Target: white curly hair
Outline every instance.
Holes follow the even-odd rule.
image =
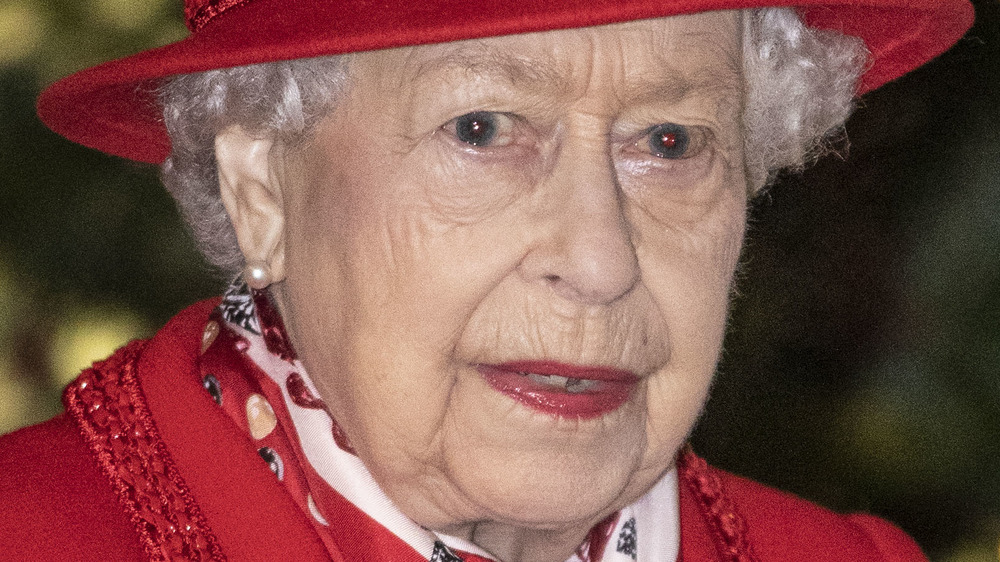
[[[347,61],[350,54],[257,64],[171,77],[160,86],[159,95],[173,150],[162,168],[162,177],[208,261],[229,276],[245,266],[233,227],[220,198],[213,141],[219,131],[236,123],[253,132],[274,135],[290,143],[307,137],[312,127],[332,106],[347,87]],[[760,191],[781,169],[799,169],[828,150],[832,139],[838,138],[853,108],[857,82],[870,60],[862,40],[835,32],[805,27],[794,8],[763,8],[743,10],[743,61],[746,90],[743,121],[745,164],[751,195]]]

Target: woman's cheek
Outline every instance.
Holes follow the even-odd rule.
[[[619,155],[616,161],[616,170],[622,190],[630,203],[650,220],[660,224],[663,228],[687,230],[699,227],[699,223],[713,220],[713,215],[718,215],[734,196],[741,198],[745,197],[745,180],[741,170],[730,165],[730,159],[715,149],[708,149],[694,157],[674,160],[653,158],[646,155]]]
[[[447,140],[434,143],[426,152],[422,151],[413,157],[423,165],[415,168],[420,176],[415,178],[421,190],[421,199],[430,217],[444,225],[467,225],[493,218],[516,203],[524,195],[530,192],[538,180],[539,158],[538,150],[532,146],[511,146],[492,152],[486,153],[457,146]]]

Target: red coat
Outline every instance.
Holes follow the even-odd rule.
[[[132,343],[95,370],[89,370],[66,390],[67,413],[0,438],[0,558],[12,560],[134,560],[173,557],[243,560],[322,560],[330,558],[305,517],[235,426],[228,421],[202,387],[196,364],[202,329],[214,302],[205,302],[185,310],[147,343]],[[690,470],[699,471],[700,492],[694,484],[681,485],[681,558],[685,562],[734,560],[720,551],[736,540],[760,562],[926,561],[916,543],[891,524],[868,515],[839,515],[787,494],[705,466],[692,456]],[[334,552],[334,560],[357,560]],[[345,532],[345,544],[358,539]]]

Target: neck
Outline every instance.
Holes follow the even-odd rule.
[[[490,522],[479,522],[465,529],[461,536],[474,543],[488,552],[502,562],[563,562],[569,558],[585,540],[591,525],[575,526],[571,529],[548,530],[528,529],[505,524]]]

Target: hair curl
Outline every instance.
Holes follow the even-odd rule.
[[[165,80],[158,91],[173,150],[162,167],[162,179],[173,196],[207,261],[227,274],[238,272],[245,264],[233,227],[221,201],[214,151],[215,136],[225,128],[237,124],[252,132],[273,135],[287,142],[302,140],[348,86],[347,65],[350,54],[248,65],[177,76]],[[746,170],[751,193],[756,193],[782,169],[799,169],[828,150],[831,140],[839,135],[852,110],[856,84],[869,60],[863,41],[836,32],[806,28],[793,8],[765,8],[744,10],[743,66],[746,89],[743,120]]]

